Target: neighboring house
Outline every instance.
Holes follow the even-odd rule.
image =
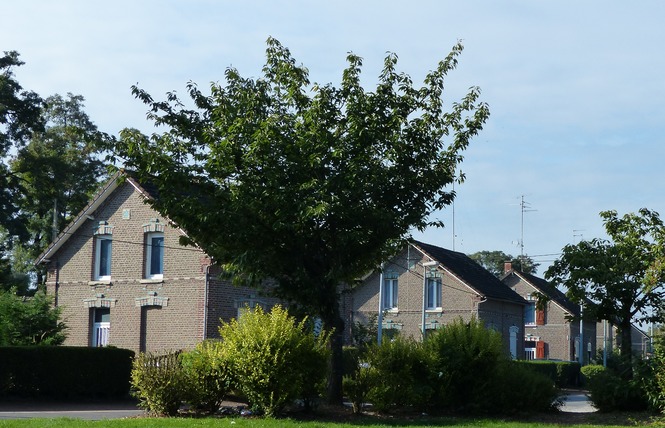
[[[105,184],[88,205],[39,257],[37,261],[47,266],[46,286],[49,293],[54,296],[56,305],[62,309],[62,318],[68,327],[65,345],[84,346],[100,346],[111,345],[132,350],[157,352],[168,350],[191,348],[204,339],[217,337],[220,319],[229,320],[247,308],[272,306],[275,300],[259,297],[254,289],[233,286],[230,282],[218,280],[219,271],[203,251],[194,247],[179,245],[180,237],[186,234],[144,202],[155,196],[155,190],[141,185],[127,173],[119,173]]]
[[[504,275],[502,281],[525,299],[528,303],[525,309],[524,341],[525,359],[551,359],[571,361],[579,361],[579,340],[580,324],[579,320],[580,308],[566,297],[563,293],[552,284],[541,278],[513,269],[510,263],[506,263]],[[588,363],[595,355],[596,349],[596,321],[584,321],[583,342],[584,361]]]
[[[387,335],[398,331],[400,335],[422,338],[423,312],[424,312],[426,334],[458,319],[469,321],[473,316],[485,325],[501,333],[505,350],[515,358],[520,358],[524,353],[523,347],[524,327],[523,317],[525,302],[522,298],[489,272],[464,254],[420,242],[414,240],[410,245],[385,263],[381,272],[374,272],[363,279],[362,283],[353,290],[351,302],[353,321],[366,323],[372,317],[378,315],[380,307],[382,314],[382,331]]]
[[[614,349],[620,349],[620,342],[621,338],[618,329],[618,327],[609,322],[599,321],[597,324],[597,339],[598,349],[601,353],[604,349],[608,355],[612,353]],[[631,327],[631,332],[632,352],[634,356],[644,357],[648,357],[652,351],[651,336],[640,328],[633,324]]]

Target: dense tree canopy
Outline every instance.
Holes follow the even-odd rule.
[[[605,211],[600,213],[606,231],[610,239],[595,239],[564,247],[561,255],[546,272],[546,277],[566,288],[567,294],[573,301],[584,304],[587,298],[596,304],[591,306],[585,305],[585,311],[598,319],[605,319],[617,324],[621,335],[621,353],[625,356],[631,356],[631,322],[642,323],[656,321],[662,322],[665,306],[665,227],[657,212],[641,208],[638,213],[629,213],[620,218],[616,211]]]
[[[397,56],[388,54],[375,91],[365,91],[360,82],[362,59],[350,53],[347,67],[343,72],[341,86],[309,84],[308,73],[277,40],[269,39],[262,78],[244,78],[233,68],[226,69],[226,85],[212,84],[210,96],[202,93],[194,83],[187,87],[196,109],[188,109],[173,92],[161,103],[136,87],[133,93],[150,107],[149,118],[168,131],[148,137],[135,130],[124,130],[115,150],[126,166],[158,188],[159,198],[151,202],[161,212],[187,231],[189,238],[225,267],[235,280],[256,285],[263,279],[272,278],[276,284],[275,294],[322,318],[328,328],[334,328],[333,362],[339,359],[344,325],[339,311],[340,283],[352,283],[360,276],[378,266],[415,228],[422,229],[436,222],[429,221],[429,214],[450,204],[455,194],[447,187],[470,139],[480,131],[489,114],[488,107],[479,101],[479,89],[474,86],[460,102],[450,104],[449,111],[444,110],[443,98],[444,78],[455,67],[463,46],[459,45],[426,76],[424,87],[414,88],[408,75],[396,73]],[[333,396],[339,394],[335,386],[341,378],[340,366],[333,364]]]
[[[100,180],[106,180],[106,168],[98,155],[104,135],[100,133],[84,111],[84,98],[70,93],[65,97],[55,95],[47,98],[42,114],[46,124],[44,131],[35,132],[27,144],[19,150],[10,162],[10,169],[13,175],[19,179],[17,195],[14,200],[23,229],[21,242],[14,246],[14,269],[19,271],[24,270],[32,270],[32,262],[46,247],[56,233],[64,228],[80,210],[84,208]]]
[[[533,259],[527,256],[519,256],[517,257],[510,255],[498,250],[492,251],[483,250],[469,255],[469,257],[489,271],[499,279],[504,273],[505,262],[510,262],[513,268],[517,269],[525,273],[534,274],[539,265],[538,263],[535,263]]]

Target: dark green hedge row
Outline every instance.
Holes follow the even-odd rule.
[[[52,346],[27,346],[23,347],[0,347],[0,396],[67,399],[76,398],[116,398],[125,396],[129,393],[131,372],[134,352],[126,349]]]
[[[534,360],[530,361],[519,361],[517,362],[537,372],[544,374],[554,381],[558,388],[562,388],[579,386],[580,378],[580,364],[577,362],[540,360]]]

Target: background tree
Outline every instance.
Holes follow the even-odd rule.
[[[504,266],[505,262],[511,262],[513,267],[527,274],[535,274],[539,264],[535,263],[533,259],[527,256],[516,257],[497,250],[491,251],[484,250],[469,255],[469,257],[489,271],[494,275],[499,278],[504,274]]]
[[[35,92],[25,91],[15,79],[13,73],[13,68],[25,64],[19,60],[19,54],[14,51],[8,51],[0,59],[0,227],[6,230],[9,235],[19,234],[21,230],[20,223],[16,218],[18,209],[13,202],[17,194],[17,179],[9,170],[6,160],[11,148],[19,148],[28,141],[34,131],[43,129],[43,120],[41,114],[42,100]]]
[[[322,319],[327,329],[333,329],[330,400],[341,401],[341,356],[344,322],[340,313],[340,283],[352,284],[361,275],[378,267],[413,230],[441,224],[428,219],[431,213],[450,204],[455,194],[447,188],[471,138],[481,129],[489,114],[488,106],[479,102],[479,88],[473,88],[446,112],[443,108],[444,77],[455,67],[463,46],[459,45],[427,75],[424,87],[414,88],[408,75],[396,73],[397,56],[388,54],[375,91],[369,93],[360,85],[361,58],[350,53],[340,88],[328,85],[310,85],[307,69],[296,64],[289,51],[273,38],[267,41],[267,59],[261,79],[242,78],[234,68],[226,69],[226,85],[211,84],[211,95],[205,95],[191,82],[187,87],[196,109],[189,109],[171,92],[165,102],[154,101],[146,92],[134,87],[134,94],[150,107],[149,117],[168,131],[147,137],[135,130],[124,130],[115,149],[128,168],[135,169],[140,178],[157,186],[160,197],[152,201],[154,207],[186,230],[190,239],[226,268],[237,282],[258,286],[263,279],[271,278],[276,285],[273,294]]]
[[[55,95],[46,99],[42,115],[46,125],[42,132],[35,132],[27,145],[20,149],[10,162],[11,173],[18,178],[18,190],[14,202],[18,208],[18,217],[25,230],[20,244],[14,244],[12,256],[16,272],[25,273],[35,271],[32,262],[52,240],[54,234],[62,230],[87,204],[91,195],[96,189],[100,180],[106,180],[106,170],[99,153],[105,135],[100,132],[84,111],[84,97],[68,93],[66,97]],[[41,272],[37,271],[37,283],[41,284]]]
[[[658,213],[644,208],[637,213],[630,213],[618,218],[617,211],[604,211],[600,213],[606,231],[610,239],[595,239],[565,246],[559,259],[555,261],[545,274],[547,278],[564,286],[567,290],[567,295],[578,304],[584,302],[587,297],[596,304],[591,307],[585,305],[585,312],[597,318],[616,322],[620,331],[621,341],[620,348],[622,356],[631,357],[631,322],[663,322],[663,315],[662,309],[665,305],[663,285],[665,280],[665,229]]]
[[[19,209],[15,202],[19,195],[18,177],[10,171],[7,161],[14,152],[26,143],[34,131],[43,130],[43,119],[41,115],[42,100],[36,93],[24,90],[14,77],[13,69],[24,64],[19,59],[19,54],[14,51],[8,51],[0,59],[0,289],[8,289],[13,286],[19,286],[23,289],[23,278],[13,272],[10,254],[14,242],[25,237],[25,229],[19,215]]]

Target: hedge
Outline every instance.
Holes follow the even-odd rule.
[[[118,398],[129,395],[130,377],[134,352],[130,350],[108,347],[100,348],[53,346],[25,346],[23,347],[0,347],[0,396],[61,399]]]
[[[580,364],[577,362],[561,361],[539,360],[533,360],[529,361],[518,361],[517,363],[543,374],[547,376],[554,381],[556,386],[560,388],[579,386],[580,374]]]

